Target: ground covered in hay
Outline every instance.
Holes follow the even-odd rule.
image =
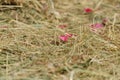
[[[14,4],[12,3],[3,2],[1,0],[0,9],[0,80],[120,80],[120,13],[120,0],[24,0],[20,5],[14,2]]]

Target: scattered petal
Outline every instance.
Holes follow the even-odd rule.
[[[68,41],[69,38],[73,37],[73,34],[65,33],[65,34],[60,36],[59,39],[64,42]]]
[[[104,25],[101,23],[95,23],[97,24],[93,24],[90,26],[92,31],[96,33],[100,33],[99,32],[103,27]]]
[[[73,34],[65,33],[66,36],[71,37],[73,36]]]
[[[62,24],[64,25],[59,25],[58,27],[62,29],[66,28],[68,26],[66,25]]]
[[[61,35],[59,38],[60,40],[65,42],[69,40],[68,39],[69,37],[65,35]]]
[[[95,23],[97,24],[93,24],[92,23],[91,28],[98,29],[102,28],[103,26],[103,24],[99,23]]]
[[[85,13],[90,13],[94,11],[90,8],[86,8],[84,9]]]

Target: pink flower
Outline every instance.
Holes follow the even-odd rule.
[[[84,9],[85,13],[90,13],[94,11],[90,8],[86,8]]]

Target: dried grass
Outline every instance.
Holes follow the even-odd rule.
[[[66,0],[57,1],[53,0],[25,0],[21,7],[18,5],[0,5],[0,80],[119,80],[120,78],[120,35],[119,37],[120,31],[120,17],[119,13],[120,5],[118,4],[120,1],[118,0],[110,2],[109,0],[104,1],[104,0],[98,1],[100,0],[93,0],[89,2],[86,0],[83,1],[71,0],[72,1]],[[101,21],[104,17],[109,19],[101,34],[96,34],[91,32],[88,25],[94,23]],[[71,39],[66,43],[61,42],[58,38],[58,36],[65,33],[65,32],[57,27],[57,26],[61,24],[67,24],[68,26],[66,29],[67,32],[72,33],[77,35],[75,38]],[[84,14],[83,9],[86,7],[90,7],[96,10],[99,9],[99,10],[92,14]]]

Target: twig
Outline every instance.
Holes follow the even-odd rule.
[[[4,8],[6,7],[7,8],[14,8],[19,7],[20,8],[24,6],[11,5],[3,5],[1,6],[0,7],[1,8],[5,7]]]

